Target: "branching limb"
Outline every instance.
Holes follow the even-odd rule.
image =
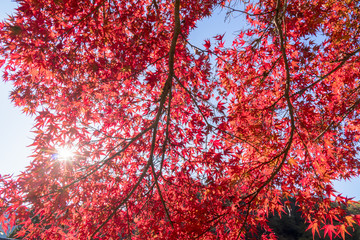
[[[355,55],[359,52],[360,52],[360,48],[353,52],[346,55],[337,66],[326,74],[321,77],[317,80],[311,84],[300,90],[292,94],[291,97],[292,97],[299,94],[300,95],[304,93],[305,91],[314,86],[318,83],[322,81],[341,68],[351,57]]]
[[[282,152],[282,159],[279,164],[275,169],[267,180],[252,194],[248,195],[248,197],[252,195],[252,197],[248,203],[247,215],[244,220],[241,228],[237,237],[238,240],[245,226],[245,223],[248,217],[250,209],[251,202],[253,202],[262,189],[266,187],[275,177],[282,168],[285,163],[292,144],[295,130],[295,125],[294,110],[290,98],[290,85],[291,78],[289,65],[288,60],[286,53],[286,42],[282,26],[285,20],[283,19],[285,11],[286,4],[285,2],[283,6],[281,6],[281,0],[277,0],[276,15],[275,13],[274,21],[278,31],[280,43],[281,52],[285,66],[286,79],[285,82],[285,91],[284,96],[286,100],[289,112],[290,118],[290,128],[291,126],[289,138],[285,148]],[[283,7],[282,12],[279,11],[281,7]]]
[[[159,8],[157,2],[157,0],[152,0],[151,6],[152,5],[153,5],[155,9],[156,15],[159,16]]]
[[[254,148],[258,153],[259,151],[259,149],[257,148],[252,144],[246,140],[232,134],[227,131],[219,129],[215,126],[214,126],[207,121],[207,119],[203,113],[196,100],[192,93],[183,85],[177,76],[174,76],[177,82],[189,95],[192,100],[199,111],[205,122],[207,126],[218,130],[225,134],[237,139],[249,145]]]
[[[360,48],[351,53],[347,54],[340,62],[337,66],[326,74],[320,77],[319,78],[319,79],[309,85],[298,91],[292,94],[291,94],[290,98],[291,98],[297,95],[301,95],[305,93],[305,91],[306,91],[314,86],[318,83],[324,80],[334,73],[338,70],[342,68],[352,56],[354,56],[358,53],[360,52]],[[275,106],[284,96],[283,94],[282,96],[269,107],[268,108]]]
[[[40,196],[40,198],[48,196],[57,192],[59,192],[64,190],[81,181],[82,180],[87,178],[103,167],[105,165],[118,156],[124,152],[127,148],[141,137],[155,126],[154,123],[148,127],[134,137],[120,150],[111,156],[101,161],[99,165],[99,163],[97,163],[98,165],[93,169],[84,175],[80,177],[74,181],[63,187],[60,190],[51,192],[45,195]],[[120,145],[124,143],[126,141],[123,141]]]
[[[174,75],[174,58],[177,40],[180,32],[180,15],[179,17],[180,0],[175,0],[175,8],[174,13],[175,21],[174,32],[170,48],[169,55],[168,66],[169,70],[167,79],[163,88],[162,95],[161,93],[158,112],[155,119],[154,124],[152,137],[151,144],[150,154],[149,159],[140,176],[138,180],[131,190],[121,202],[114,208],[112,212],[107,218],[94,232],[91,236],[91,239],[93,239],[95,235],[99,232],[116,213],[119,208],[125,203],[129,200],[132,195],[136,190],[145,176],[149,168],[153,162],[156,140],[158,125],[167,96],[171,88],[172,79]]]
[[[337,128],[352,111],[359,105],[360,101],[360,99],[359,99],[350,107],[349,107],[343,115],[341,120],[335,125],[334,126],[335,122],[336,121],[332,121],[317,137],[313,140],[314,142],[318,140],[332,127]]]
[[[58,37],[58,40],[62,40],[62,39],[64,35],[69,33],[72,30],[78,25],[88,18],[89,17],[95,12],[101,8],[99,7],[101,7],[105,4],[106,0],[103,0],[103,1],[99,3],[96,7],[85,16],[79,20],[74,24],[73,25],[72,27],[63,33]]]

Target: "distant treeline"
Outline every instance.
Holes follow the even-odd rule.
[[[321,238],[317,235],[313,238],[311,230],[305,231],[308,227],[301,215],[301,213],[296,205],[294,200],[290,199],[290,204],[287,214],[283,213],[281,217],[277,214],[269,216],[269,224],[278,238],[278,240],[322,240],[320,239],[330,240],[329,237],[324,238],[324,233],[320,230]],[[352,235],[346,235],[345,240],[360,240],[360,227],[354,224],[354,228],[348,228],[347,231]],[[348,213],[358,215],[360,214],[360,201],[359,203],[348,207],[347,208]],[[16,232],[22,228],[17,226],[8,237],[12,238],[16,238]],[[261,238],[258,236],[247,235],[247,240],[256,240]],[[336,237],[336,236],[331,239],[336,240],[343,239],[339,236],[340,237]]]
[[[301,215],[297,206],[295,205],[293,199],[291,202],[291,214],[283,214],[280,219],[278,214],[269,217],[270,226],[278,237],[279,240],[316,240],[323,239],[330,240],[329,236],[325,238],[323,233],[320,229],[321,238],[317,235],[313,238],[311,230],[305,231],[308,227]],[[352,235],[346,235],[345,240],[360,240],[360,226],[354,226],[354,228],[348,228],[347,231]],[[348,214],[360,214],[360,203],[356,204],[357,205],[347,207]],[[342,239],[340,235],[337,237],[333,237],[334,240]]]

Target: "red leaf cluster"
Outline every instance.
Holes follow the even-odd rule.
[[[36,115],[33,162],[18,177],[0,176],[0,221],[3,227],[18,225],[18,237],[32,239],[277,239],[266,221],[270,213],[286,213],[286,199],[294,198],[314,235],[323,229],[325,236],[345,236],[347,228],[360,223],[359,216],[348,216],[344,208],[353,201],[337,194],[332,187],[332,180],[353,178],[360,175],[359,147],[360,129],[359,109],[360,97],[360,22],[359,1],[303,0],[263,0],[241,3],[237,1],[189,0],[162,1],[154,0],[19,0],[19,6],[15,15],[0,25],[0,65],[4,65],[4,79],[14,85],[11,99],[27,113]],[[224,35],[214,36],[215,45],[204,39],[204,46],[193,46],[187,37],[198,21],[209,16],[218,6],[232,13],[245,14],[248,24],[234,37],[231,48],[224,48]],[[71,159],[60,160],[56,150],[60,146],[68,146],[77,151]]]

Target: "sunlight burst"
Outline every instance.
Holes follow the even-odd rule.
[[[57,148],[57,158],[58,160],[62,160],[64,161],[73,159],[75,156],[75,150],[72,148],[70,148],[66,146],[62,146],[62,147]]]

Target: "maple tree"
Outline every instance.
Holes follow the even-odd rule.
[[[0,221],[4,228],[16,225],[22,227],[16,234],[27,239],[156,239],[277,239],[268,224],[268,215],[286,213],[290,198],[294,199],[314,235],[322,228],[325,236],[345,238],[348,228],[360,223],[360,215],[347,215],[344,207],[353,201],[336,193],[331,180],[352,178],[360,175],[359,147],[360,127],[359,108],[360,78],[360,24],[359,1],[313,0],[263,0],[255,1],[207,0],[196,1],[184,0],[167,1],[149,0],[19,0],[16,14],[0,25],[0,54],[5,80],[13,83],[12,101],[26,113],[35,115],[33,154],[31,164],[18,177],[0,176]],[[193,46],[188,38],[198,21],[211,15],[216,7],[246,16],[247,28],[237,32],[230,47],[224,47],[223,34],[204,40],[204,46]],[[75,155],[62,159],[56,154],[59,147],[74,149]]]

